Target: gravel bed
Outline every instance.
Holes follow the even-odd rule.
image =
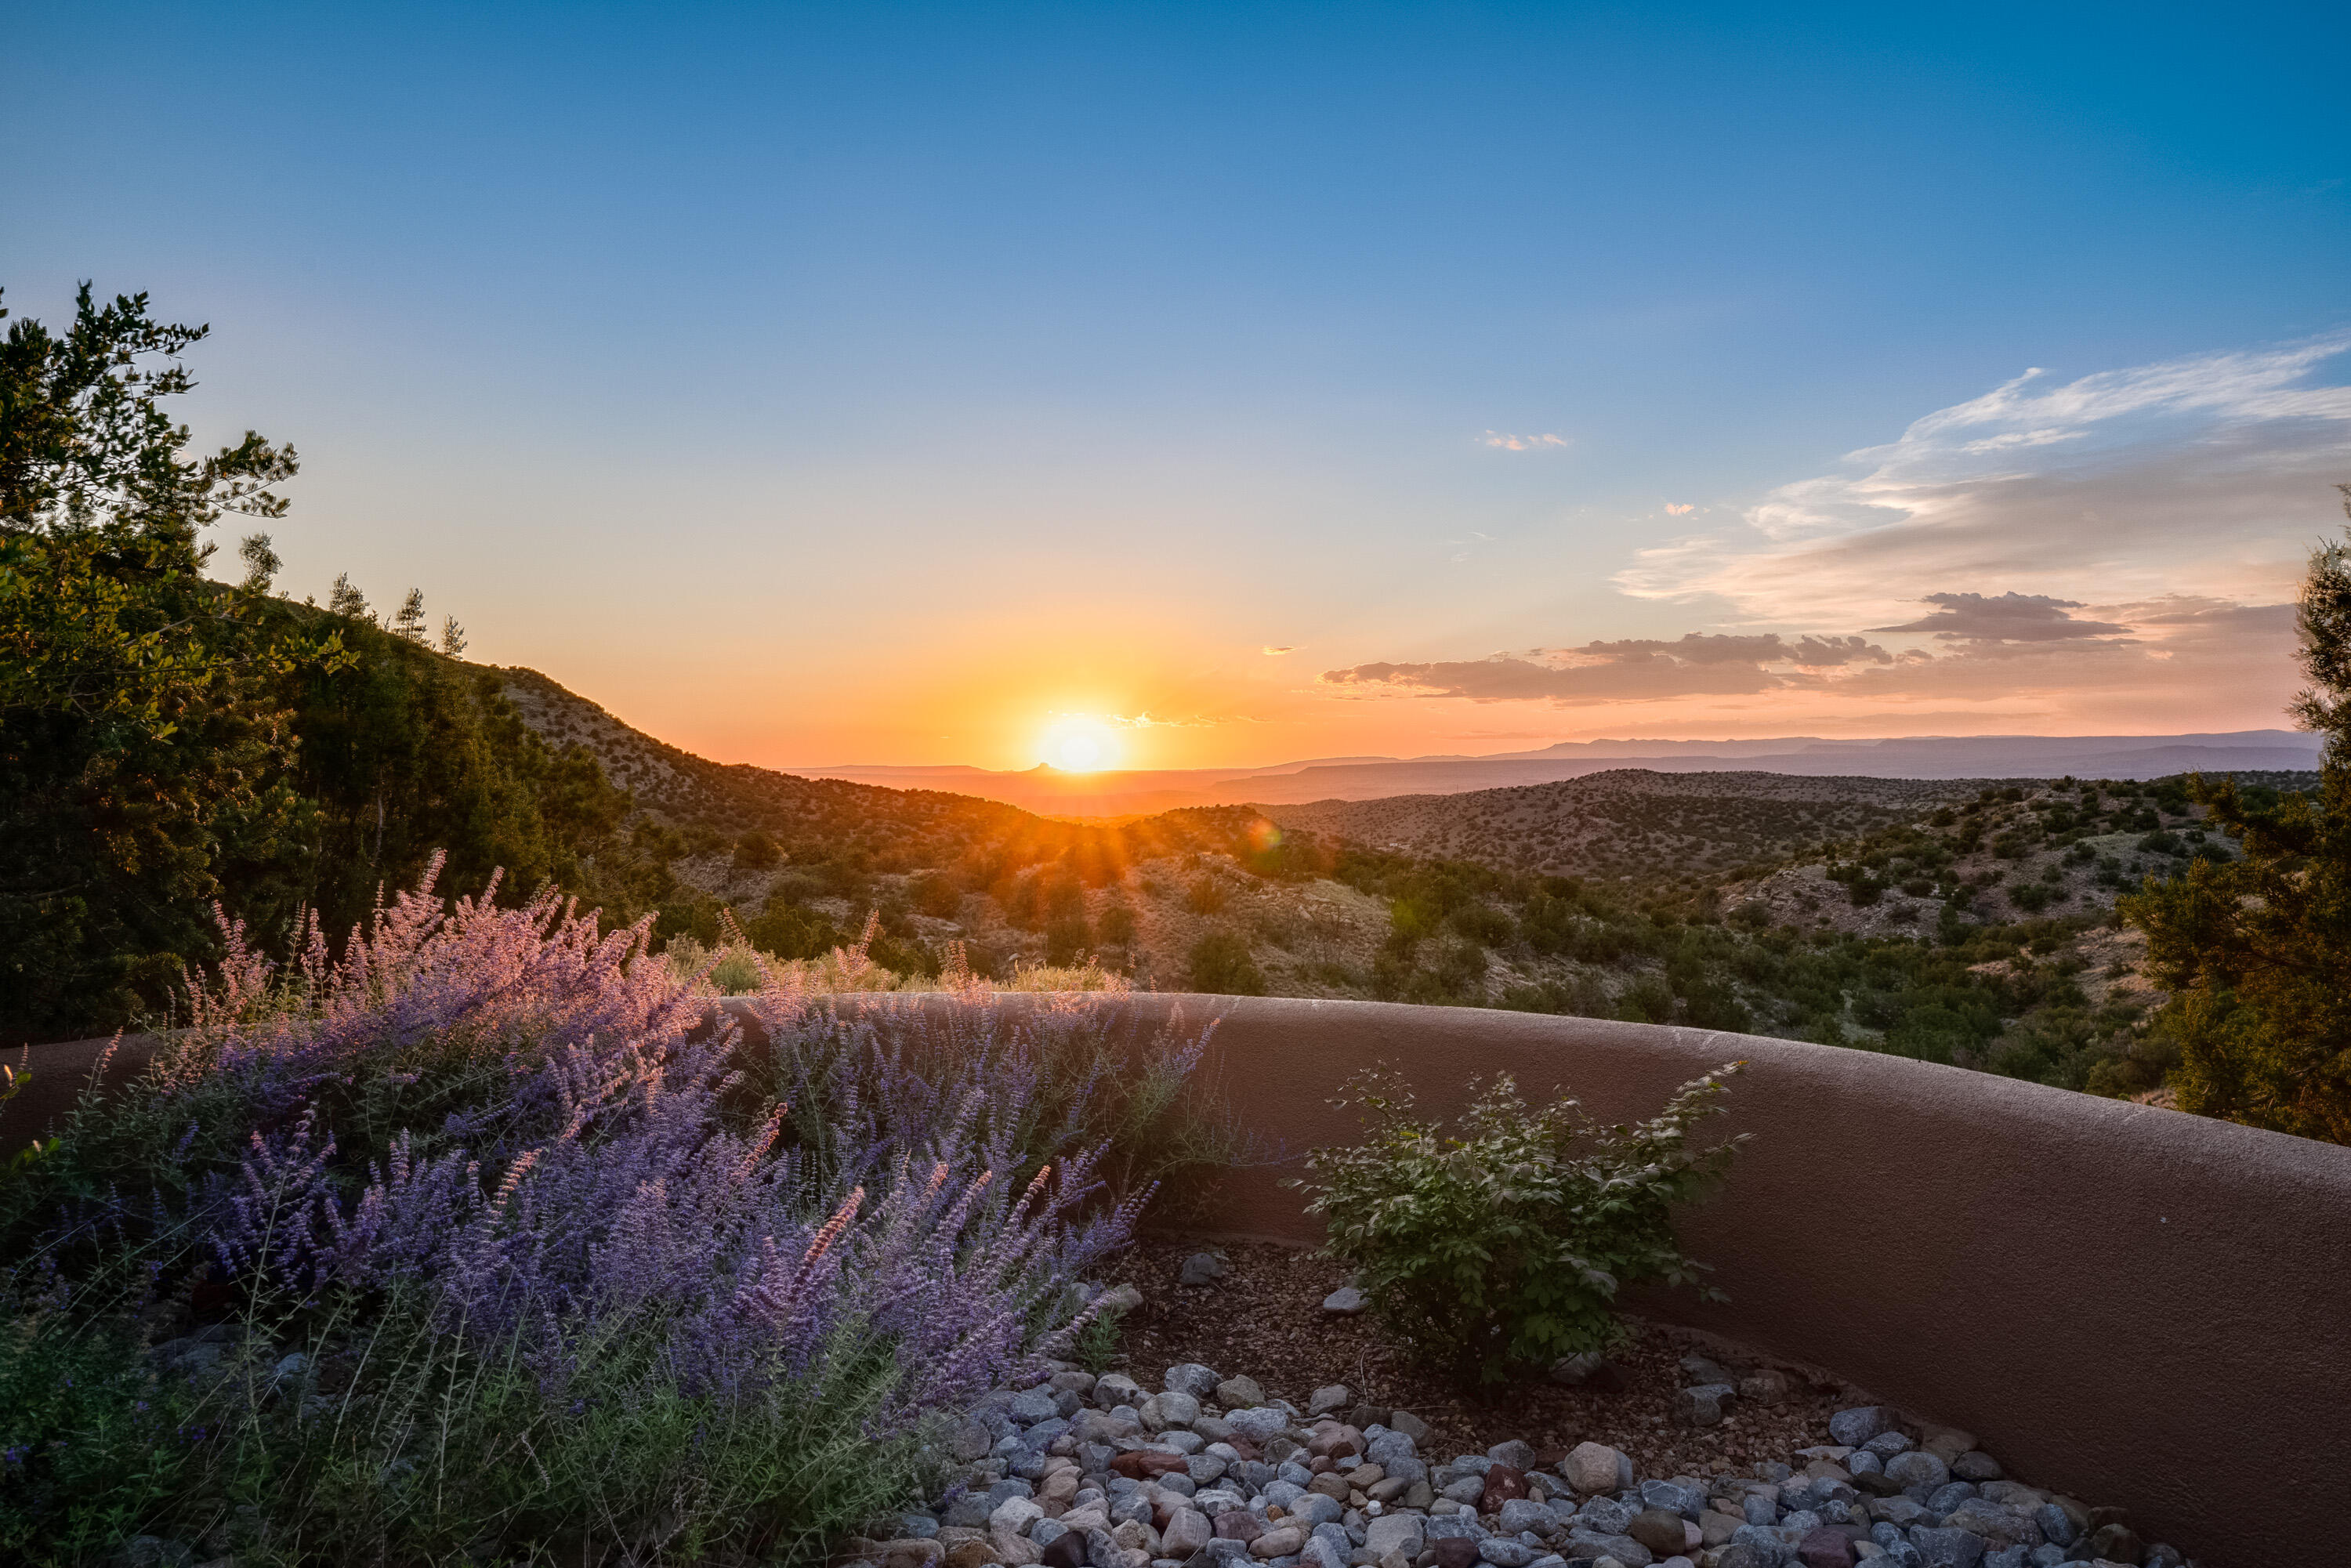
[[[1815,1441],[1831,1410],[1855,1401],[1855,1391],[1840,1385],[1816,1384],[1795,1368],[1784,1368],[1786,1390],[1775,1404],[1750,1398],[1712,1427],[1694,1427],[1674,1418],[1682,1355],[1700,1347],[1695,1335],[1635,1321],[1633,1340],[1608,1357],[1616,1375],[1577,1387],[1541,1382],[1505,1385],[1489,1401],[1466,1396],[1450,1379],[1382,1337],[1369,1317],[1324,1312],[1322,1300],[1348,1284],[1344,1265],[1277,1245],[1234,1245],[1216,1249],[1225,1271],[1204,1286],[1181,1286],[1184,1266],[1200,1251],[1196,1243],[1153,1238],[1123,1254],[1108,1281],[1135,1285],[1144,1302],[1123,1320],[1123,1365],[1154,1369],[1182,1361],[1259,1369],[1269,1393],[1304,1404],[1314,1387],[1343,1383],[1368,1401],[1412,1410],[1428,1425],[1439,1450],[1478,1452],[1507,1438],[1522,1438],[1553,1458],[1583,1439],[1598,1440],[1629,1453],[1645,1474],[1703,1473],[1784,1458],[1794,1448]]]
[[[1829,1390],[1716,1346],[1720,1363],[1648,1329],[1611,1363],[1554,1369],[1577,1384],[1510,1385],[1490,1403],[1466,1401],[1379,1343],[1334,1270],[1272,1249],[1196,1255],[1155,1243],[1128,1262],[1126,1369],[1096,1374],[1058,1360],[1031,1386],[998,1390],[944,1437],[939,1457],[951,1479],[933,1506],[890,1521],[890,1530],[846,1543],[846,1568],[2195,1568],[2169,1545],[2144,1542],[2121,1513],[2016,1481],[1964,1431],[1917,1423],[1889,1406],[1837,1403]],[[1166,1350],[1249,1346],[1265,1359],[1208,1361]],[[1200,1282],[1142,1291],[1133,1277],[1162,1281],[1168,1264]]]

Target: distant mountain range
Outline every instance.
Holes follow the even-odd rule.
[[[1918,737],[1851,740],[1801,737],[1730,740],[1600,740],[1560,743],[1536,750],[1476,756],[1322,758],[1249,768],[1132,770],[1072,773],[1043,766],[1025,771],[995,771],[971,767],[828,767],[788,769],[806,777],[976,796],[1051,815],[1118,816],[1207,805],[1276,805],[1472,791],[1553,782],[1614,768],[1641,768],[1661,772],[1761,771],[1808,776],[1926,779],[2059,778],[2143,779],[2191,771],[2212,773],[2307,770],[2316,768],[2322,743],[2315,735],[2282,728],[2236,732],[2158,736],[2032,737]]]

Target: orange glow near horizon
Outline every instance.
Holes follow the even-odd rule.
[[[1047,728],[1040,745],[1041,761],[1063,772],[1085,773],[1117,768],[1123,760],[1117,739],[1110,727],[1089,715],[1061,715]]]

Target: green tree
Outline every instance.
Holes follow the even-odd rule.
[[[2151,974],[2172,996],[2158,1019],[2181,1051],[2173,1079],[2184,1109],[2314,1138],[2351,1144],[2351,529],[2314,554],[2300,596],[2301,664],[2310,684],[2291,709],[2300,722],[2327,737],[2317,792],[2260,801],[2230,782],[2196,781],[2195,793],[2220,829],[2241,842],[2241,855],[2222,864],[2199,857],[2180,874],[2120,901],[2124,915],[2148,935]]]
[[[277,559],[265,535],[246,540],[245,579],[233,586],[206,580],[204,530],[232,511],[273,519],[286,508],[276,488],[296,472],[296,455],[254,434],[207,457],[188,455],[189,433],[160,406],[194,383],[178,357],[208,329],[152,321],[144,294],[99,305],[84,284],[71,326],[60,334],[18,319],[0,343],[0,1037],[24,1038],[123,1022],[211,943],[210,904],[228,883],[290,885],[303,858],[309,814],[282,775],[294,738],[272,685],[301,668],[333,670],[345,657],[334,634],[308,629],[267,590]]]

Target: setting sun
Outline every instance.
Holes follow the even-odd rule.
[[[1090,772],[1113,765],[1116,760],[1114,740],[1108,729],[1098,721],[1085,716],[1068,716],[1058,721],[1047,731],[1042,747],[1042,759],[1050,766],[1066,772]]]

